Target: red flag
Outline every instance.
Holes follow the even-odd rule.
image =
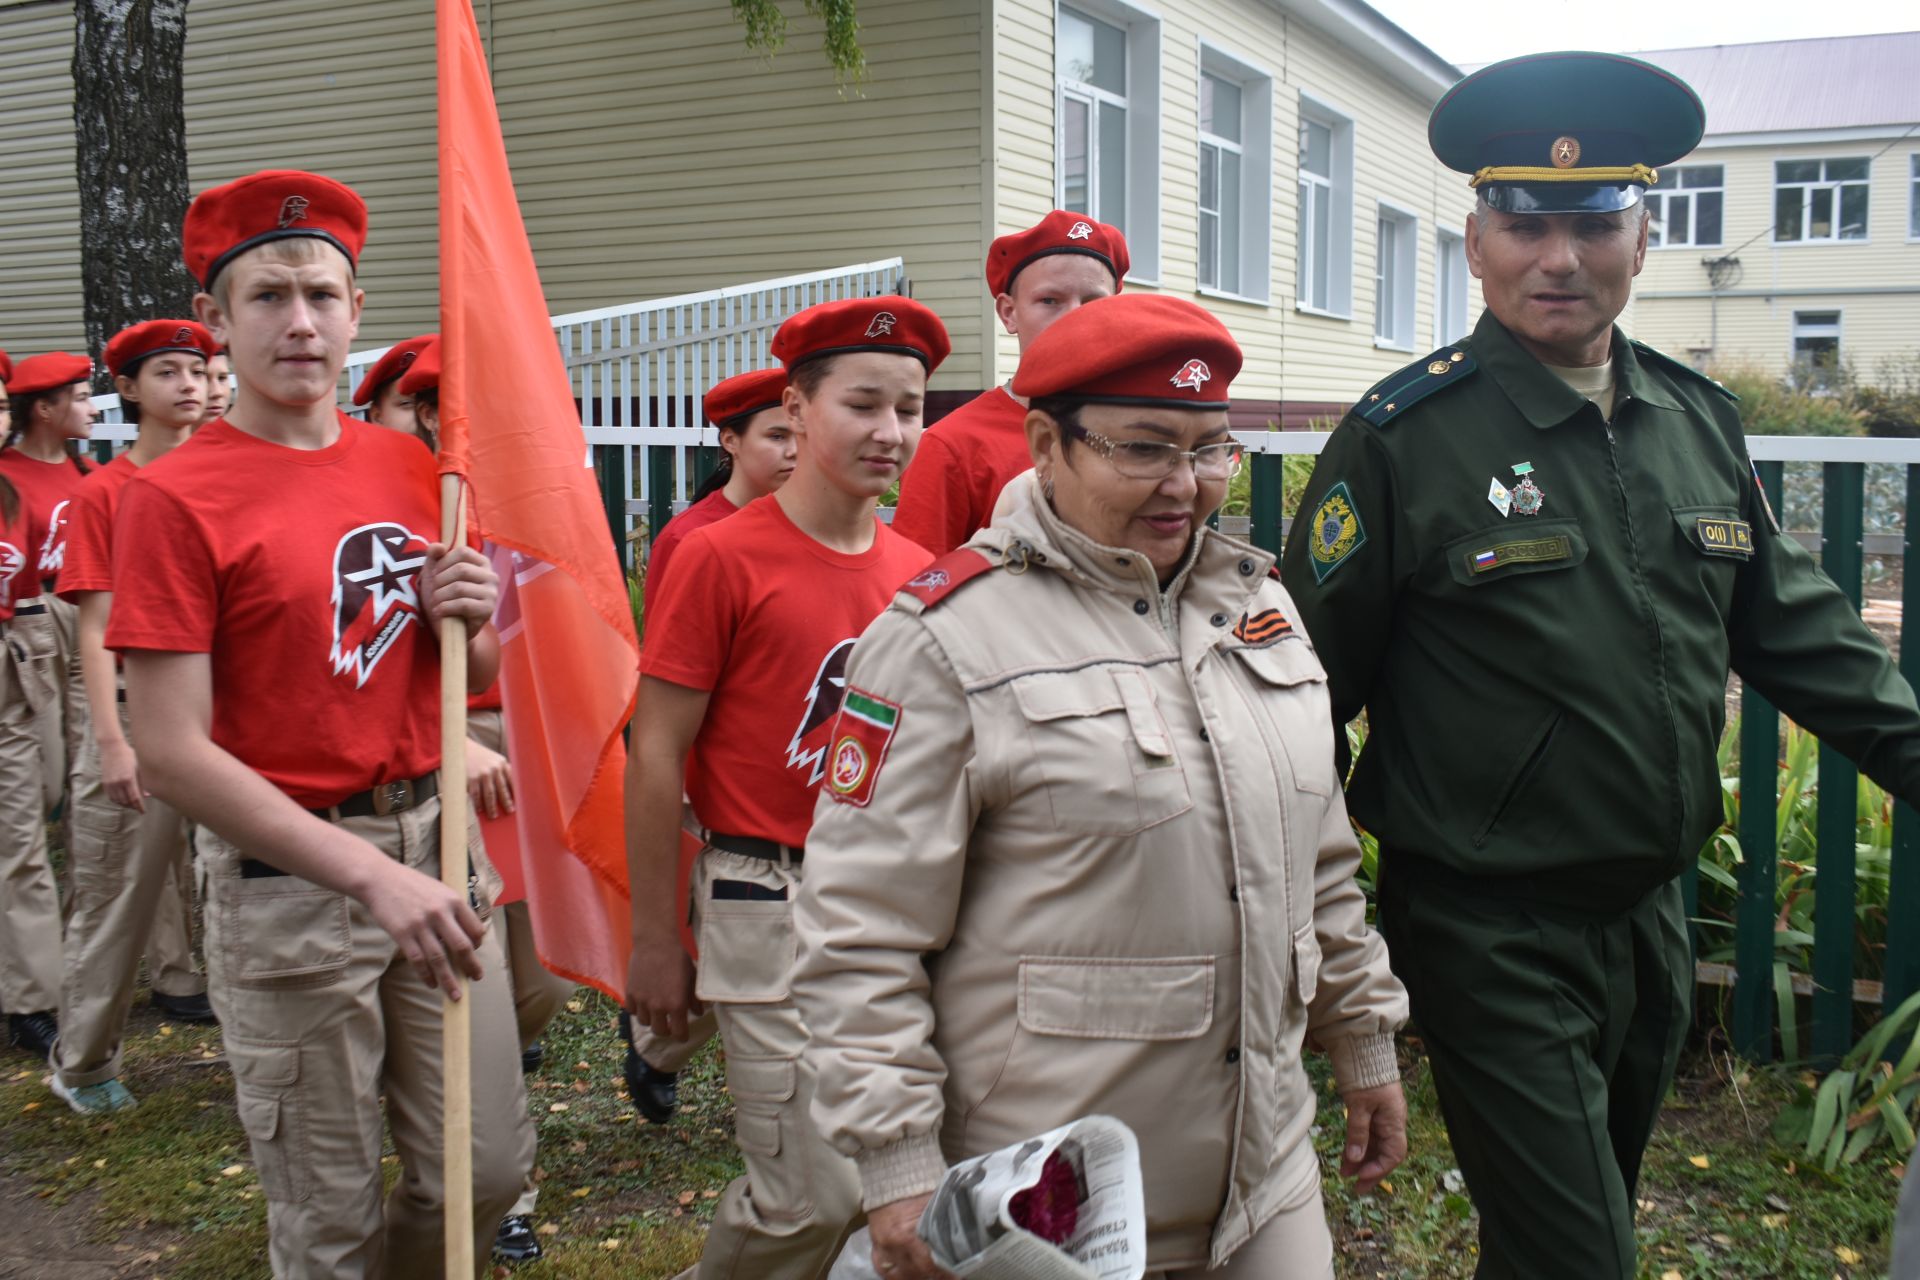
[[[487,66],[469,0],[438,0],[438,66],[442,379],[440,391],[440,468],[469,477],[477,525],[502,566],[501,678],[527,898],[540,957],[548,968],[619,997],[624,988],[630,941],[622,797],[624,762],[623,728],[632,711],[637,687],[638,646],[625,584],[587,461],[588,452],[513,187]]]

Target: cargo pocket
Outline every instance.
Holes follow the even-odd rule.
[[[697,904],[699,917],[696,997],[706,1003],[771,1004],[786,1001],[796,957],[796,942],[790,901],[716,900],[709,898]]]
[[[1314,927],[1310,923],[1293,932],[1291,943],[1292,960],[1295,991],[1303,1007],[1310,1006],[1317,991],[1317,980],[1322,958],[1322,952]]]
[[[289,874],[251,879],[236,876],[223,879],[219,891],[228,980],[237,986],[256,988],[296,988],[328,985],[338,980],[351,958],[351,930],[348,901],[344,896]]]
[[[797,1059],[790,1057],[727,1054],[727,1085],[735,1106],[736,1136],[741,1152],[751,1160],[757,1158],[761,1163],[750,1166],[754,1212],[762,1218],[778,1221],[797,1221],[812,1216],[815,1206],[809,1181],[809,1162],[803,1149],[785,1151],[783,1125],[811,1123],[811,1119],[795,1107],[797,1088]]]
[[[124,887],[129,855],[138,836],[139,814],[110,802],[100,803],[88,801],[76,803],[73,810],[72,873],[77,906],[108,903],[118,896]]]
[[[1153,827],[1192,808],[1187,778],[1145,672],[1137,668],[1102,668],[1081,671],[1041,673],[1021,678],[1011,686],[1027,727],[1037,775],[1043,784],[1056,827],[1075,834],[1128,835]]]
[[[312,1190],[304,1117],[297,1091],[299,1079],[299,1045],[294,1042],[252,1041],[228,1034],[226,1045],[235,1080],[238,1115],[248,1138],[263,1190],[269,1201],[287,1203],[307,1200]]]
[[[1325,670],[1305,640],[1286,639],[1268,647],[1232,649],[1233,656],[1257,679],[1252,692],[1263,722],[1281,757],[1288,761],[1297,789],[1320,796],[1330,796],[1335,784],[1334,747]]]

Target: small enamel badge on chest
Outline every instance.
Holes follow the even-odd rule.
[[[1544,494],[1530,477],[1533,470],[1531,462],[1523,461],[1512,466],[1511,470],[1520,480],[1512,491],[1512,507],[1521,516],[1533,516],[1538,514],[1544,501]]]
[[[1513,502],[1513,495],[1496,477],[1491,480],[1487,499],[1504,518],[1509,516]]]

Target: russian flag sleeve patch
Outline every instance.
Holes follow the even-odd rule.
[[[903,713],[901,706],[855,687],[848,686],[833,731],[827,783],[834,800],[863,808],[869,804],[889,747]]]

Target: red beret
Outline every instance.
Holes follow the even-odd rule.
[[[437,335],[433,335],[419,350],[399,379],[399,389],[402,394],[411,396],[426,390],[437,390],[440,385],[442,368],[441,364],[442,348]]]
[[[12,360],[4,350],[0,350],[0,385],[4,385],[11,377],[14,368]]]
[[[717,426],[762,410],[779,406],[788,380],[785,367],[774,367],[736,375],[719,382],[707,392],[703,400],[703,411],[707,419]]]
[[[158,319],[127,327],[108,342],[104,355],[104,361],[110,374],[131,376],[140,361],[149,356],[166,352],[186,352],[209,358],[217,351],[217,344],[209,330],[192,320]]]
[[[205,289],[233,257],[260,244],[292,237],[314,237],[335,245],[355,267],[367,236],[367,206],[351,188],[330,178],[302,171],[268,170],[202,192],[189,206],[181,233],[186,266]]]
[[[1208,311],[1189,301],[1167,294],[1115,295],[1082,305],[1048,327],[1024,352],[1012,384],[1014,394],[1026,397],[1062,396],[1098,402],[1213,409],[1228,407],[1230,384],[1242,367],[1243,354],[1226,327]]]
[[[85,357],[62,352],[55,352],[29,357],[20,361],[6,382],[6,389],[11,396],[39,393],[90,380],[92,372],[91,362]]]
[[[937,315],[926,306],[902,295],[846,299],[818,304],[788,318],[777,331],[769,349],[789,372],[811,359],[840,354],[871,351],[910,355],[922,361],[930,375],[944,361],[951,349],[947,330]]]
[[[425,334],[408,339],[389,348],[369,369],[353,393],[352,404],[362,406],[369,404],[385,385],[407,373],[425,348],[437,344],[438,334]]]
[[[994,239],[986,262],[986,278],[991,293],[996,297],[1009,292],[1018,273],[1036,259],[1057,254],[1080,254],[1094,258],[1109,269],[1118,293],[1131,262],[1124,236],[1119,229],[1071,211],[1055,210],[1030,229]]]

